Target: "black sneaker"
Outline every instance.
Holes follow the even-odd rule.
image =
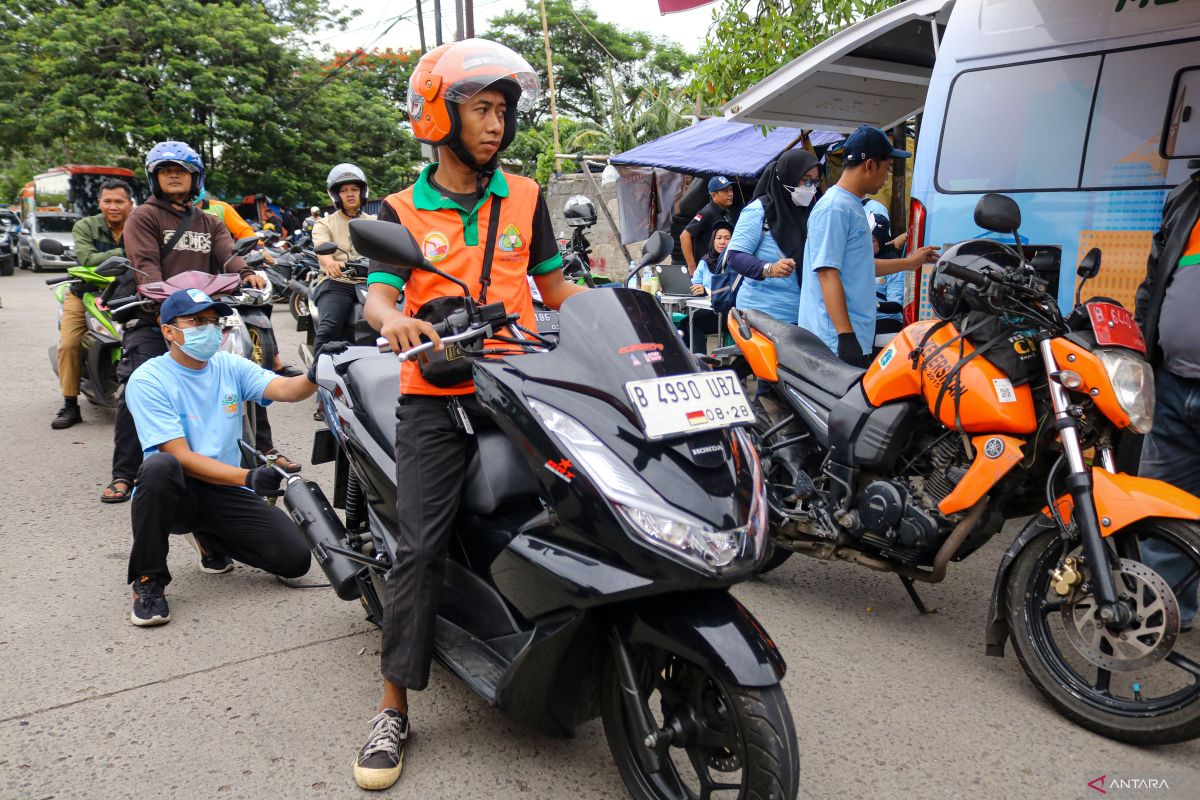
[[[82,422],[82,418],[80,409],[77,403],[64,403],[51,423],[51,427],[56,430],[65,429],[73,426]]]
[[[133,583],[134,598],[132,603],[131,620],[132,624],[143,627],[161,625],[170,621],[169,608],[164,596],[164,589],[156,580],[148,576],[143,576]]]
[[[357,757],[354,766],[354,775],[357,785],[361,788],[371,790],[389,789],[398,779],[402,770],[404,748],[409,732],[408,716],[390,708],[384,710],[372,720],[373,732]]]
[[[233,570],[234,566],[232,560],[227,556],[213,550],[193,533],[188,533],[183,536],[196,550],[200,557],[200,567],[202,571],[211,574],[223,574]]]

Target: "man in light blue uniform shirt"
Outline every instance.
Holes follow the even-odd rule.
[[[219,549],[219,563],[213,567],[202,561],[207,572],[223,572],[233,568],[229,558],[283,577],[300,577],[309,569],[309,551],[299,531],[284,510],[264,503],[260,496],[276,496],[283,476],[272,467],[241,468],[238,441],[242,432],[242,403],[250,400],[263,406],[273,400],[295,402],[311,397],[316,388],[312,370],[305,376],[281,377],[244,358],[218,351],[221,342],[220,317],[233,313],[230,308],[195,288],[175,292],[162,303],[158,320],[169,351],[142,364],[129,378],[125,395],[145,456],[138,474],[131,510],[133,537],[127,579],[133,586],[132,624],[140,626],[160,625],[171,620],[163,589],[171,579],[167,564],[169,534],[203,529],[206,543]],[[338,352],[347,346],[343,343],[329,343],[317,351]]]
[[[870,228],[862,203],[863,198],[880,190],[888,178],[893,158],[908,158],[911,154],[894,148],[884,131],[863,125],[843,142],[845,167],[840,179],[817,203],[808,220],[808,237],[805,249],[798,324],[819,336],[843,361],[864,368],[869,362],[875,334],[876,306],[875,277],[914,268],[936,257],[936,248],[922,247],[908,258],[876,265]]]

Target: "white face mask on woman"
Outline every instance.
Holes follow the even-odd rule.
[[[811,204],[816,193],[816,185],[803,185],[790,188],[789,192],[791,200],[796,207],[806,207]]]

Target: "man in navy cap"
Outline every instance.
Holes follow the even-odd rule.
[[[163,589],[171,579],[167,564],[169,534],[204,529],[207,542],[233,559],[283,577],[300,577],[309,569],[309,550],[295,525],[283,509],[268,505],[259,496],[278,496],[282,476],[272,466],[242,469],[238,441],[242,431],[242,402],[248,399],[264,406],[272,401],[298,402],[312,396],[316,388],[312,368],[306,376],[282,377],[244,358],[218,351],[221,343],[220,317],[232,314],[231,308],[197,289],[178,290],[164,301],[159,312],[160,329],[169,351],[140,365],[128,380],[125,396],[144,452],[132,504],[133,543],[128,566],[128,581],[133,584],[132,624],[139,626],[161,625],[171,620]],[[322,345],[323,352],[339,352],[347,346],[339,342]]]
[[[707,186],[710,196],[710,202],[701,209],[680,235],[680,247],[690,273],[694,274],[698,260],[706,254],[711,242],[712,231],[717,222],[724,222],[732,226],[733,221],[728,213],[734,201],[734,184],[725,176],[715,176],[710,179]]]
[[[863,199],[878,192],[888,180],[893,158],[909,158],[912,154],[895,148],[883,130],[864,125],[852,133],[842,144],[845,166],[838,183],[822,196],[809,216],[798,324],[818,336],[843,360],[853,365],[865,367],[869,362],[875,336],[876,304],[875,277],[916,268],[936,258],[937,248],[923,246],[907,258],[875,261],[870,226],[863,208]]]

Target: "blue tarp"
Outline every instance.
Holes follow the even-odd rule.
[[[611,159],[611,163],[618,166],[638,166],[653,167],[694,175],[724,175],[729,177],[756,178],[767,164],[800,138],[801,129],[780,127],[769,130],[753,125],[730,121],[722,117],[713,117],[634,148]],[[812,146],[819,147],[843,140],[844,134],[814,131],[809,134]]]

